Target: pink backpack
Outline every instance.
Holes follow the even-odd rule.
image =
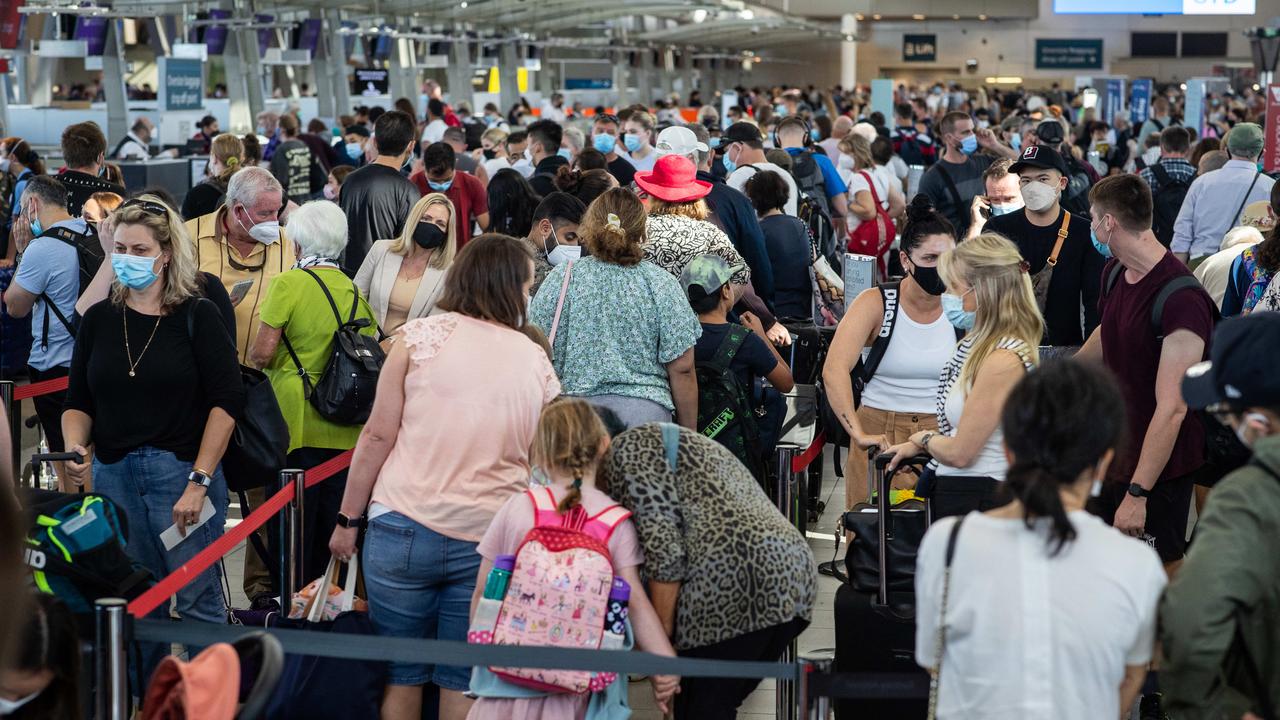
[[[554,495],[548,487],[527,491],[535,507],[535,525],[518,548],[515,564],[492,637],[495,645],[547,646],[580,649],[598,649],[603,638],[606,608],[614,577],[612,563],[607,544],[615,528],[632,514],[617,504],[590,518],[581,506],[560,515]],[[581,693],[602,689],[615,679],[612,674],[595,674],[585,671],[490,667],[491,671],[508,682],[542,691]]]

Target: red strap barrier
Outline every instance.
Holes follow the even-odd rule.
[[[60,377],[15,388],[13,398],[15,402],[68,389],[69,381],[69,377]]]
[[[224,534],[190,560],[128,604],[128,612],[136,617],[143,617],[165,602],[196,577],[238,546],[288,504],[295,491],[292,480],[233,528]],[[305,472],[305,487],[310,487],[332,476],[350,465],[354,450],[350,450]]]
[[[825,433],[819,433],[815,438],[811,446],[802,453],[792,458],[791,469],[792,473],[798,473],[804,470],[815,460],[820,457],[822,451],[825,445]]]

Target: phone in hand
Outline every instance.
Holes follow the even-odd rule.
[[[254,279],[245,279],[234,284],[229,293],[230,301],[233,306],[237,306],[243,300],[254,283]]]

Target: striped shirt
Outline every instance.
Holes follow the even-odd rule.
[[[955,437],[969,388],[958,386],[961,374],[973,347],[973,337],[968,337],[960,342],[953,357],[944,368],[941,374],[936,399],[938,430],[940,434],[950,437]],[[997,427],[986,441],[972,463],[967,468],[956,468],[940,463],[935,459],[931,465],[939,476],[955,475],[986,476],[1003,481],[1007,463],[1003,450],[1003,437],[1001,429]],[[1030,372],[1035,368],[1030,347],[1021,340],[1006,337],[1001,339],[995,349],[1012,351],[1022,360],[1025,371]]]

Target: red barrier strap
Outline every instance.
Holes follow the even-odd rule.
[[[791,470],[794,474],[803,471],[815,460],[820,456],[825,444],[825,432],[818,434],[809,448],[802,453],[792,458]]]
[[[165,602],[182,588],[248,538],[288,504],[295,491],[292,480],[233,528],[228,531],[191,559],[137,598],[128,604],[128,612],[136,617],[143,617]],[[349,450],[305,472],[305,486],[310,487],[330,477],[349,466],[354,450]]]
[[[14,402],[22,400],[53,393],[67,389],[69,384],[69,377],[60,377],[15,388],[13,396]]]

